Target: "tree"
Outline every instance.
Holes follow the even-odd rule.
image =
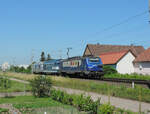
[[[52,86],[52,82],[50,77],[46,78],[45,76],[37,76],[35,79],[31,80],[30,84],[32,88],[32,94],[36,97],[45,97],[50,95],[50,90]]]
[[[52,59],[49,53],[47,56],[47,61]]]
[[[41,57],[40,61],[45,61],[45,53],[43,52],[41,53]]]

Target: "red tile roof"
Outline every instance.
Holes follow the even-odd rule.
[[[137,57],[134,61],[135,62],[150,62],[150,48],[149,48],[146,50]]]
[[[107,65],[105,64],[115,64],[129,52],[130,51],[125,50],[127,51],[113,52],[104,53],[99,56],[101,59],[103,63],[103,64]]]
[[[119,52],[124,50],[128,50],[132,51],[132,52],[136,57],[138,55],[145,50],[143,46],[137,46],[129,45],[131,46],[125,45],[108,45],[94,44],[96,45],[92,44],[88,44],[87,47],[90,51],[91,55],[98,56],[103,53],[110,52]],[[86,56],[86,54],[85,52],[83,56]]]

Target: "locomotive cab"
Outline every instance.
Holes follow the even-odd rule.
[[[87,64],[86,68],[88,75],[91,75],[92,77],[99,76],[103,74],[103,65],[101,59],[98,57],[89,57],[87,58],[86,59],[86,66]]]

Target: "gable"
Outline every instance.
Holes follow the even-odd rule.
[[[88,46],[86,48],[83,56],[93,55],[92,54],[90,51],[90,50]]]

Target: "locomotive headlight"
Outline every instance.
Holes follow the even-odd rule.
[[[56,67],[56,70],[59,70],[59,67]]]

